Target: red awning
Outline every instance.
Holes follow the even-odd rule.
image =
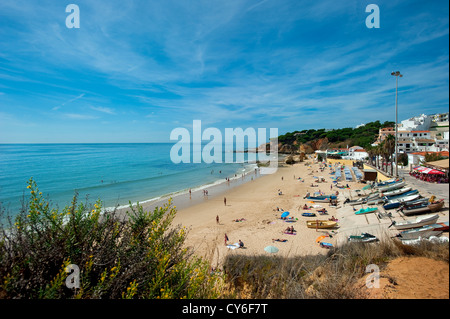
[[[412,169],[421,173],[428,174],[445,175],[445,173],[441,171],[434,169],[421,166],[418,166]]]

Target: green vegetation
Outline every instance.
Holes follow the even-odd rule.
[[[441,160],[446,158],[445,157],[438,153],[425,153],[425,162],[429,162]]]
[[[113,299],[150,298],[218,298],[217,288],[221,278],[211,273],[208,263],[194,256],[190,250],[183,246],[187,234],[185,228],[170,226],[177,210],[170,203],[151,212],[145,212],[139,204],[123,217],[114,212],[103,214],[100,201],[89,207],[77,202],[75,195],[71,206],[60,211],[51,208],[38,189],[35,182],[31,179],[28,184],[30,195],[29,203],[15,219],[8,218],[10,224],[0,230],[0,298],[51,299],[69,298],[86,299],[109,298]],[[72,264],[79,268],[80,288],[68,289],[65,282],[69,275],[65,268]]]
[[[319,139],[327,139],[329,143],[335,143],[344,142],[350,145],[357,145],[365,148],[374,142],[378,135],[380,127],[382,128],[394,126],[395,123],[387,121],[382,124],[378,121],[371,122],[357,128],[343,128],[326,131],[324,128],[320,129],[313,129],[298,131],[287,133],[278,137],[278,141],[283,144],[292,144],[296,141],[301,144],[307,144]]]

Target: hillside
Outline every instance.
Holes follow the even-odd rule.
[[[301,144],[304,146],[306,153],[311,153],[317,150],[324,150],[328,148],[339,148],[358,145],[364,148],[371,144],[376,140],[380,128],[391,127],[396,124],[393,122],[387,121],[383,123],[377,120],[356,128],[344,128],[329,130],[324,129],[326,128],[316,129],[307,129],[300,131],[289,132],[278,137],[279,147],[279,153],[289,153],[293,150],[298,150]]]

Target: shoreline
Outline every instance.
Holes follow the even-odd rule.
[[[167,203],[169,199],[172,199],[172,205],[177,207],[178,210],[187,208],[212,200],[218,196],[224,194],[229,190],[265,176],[260,173],[260,169],[256,163],[246,163],[246,167],[243,172],[235,171],[235,176],[231,177],[226,180],[226,177],[219,179],[212,183],[204,184],[188,189],[184,189],[141,201],[132,202],[132,206],[134,207],[138,204],[143,207],[144,210],[152,210]],[[124,213],[130,209],[130,205],[120,205],[116,207],[111,206],[104,208],[103,213],[107,213],[115,210],[119,213]],[[278,167],[284,165],[285,154],[278,154]],[[208,191],[207,196],[203,195],[204,190]],[[190,190],[192,194],[188,194]]]
[[[230,177],[228,181],[224,178],[218,180],[212,183],[202,185],[191,188],[191,194],[189,194],[189,189],[184,189],[169,194],[165,194],[155,198],[132,203],[133,208],[138,204],[143,207],[144,210],[152,210],[167,203],[169,199],[172,199],[172,205],[175,206],[178,210],[183,209],[213,200],[217,197],[226,193],[230,190],[265,176],[260,173],[260,169],[255,164],[247,164],[250,165],[255,165],[252,169],[236,175],[237,176]],[[104,214],[115,209],[120,213],[124,213],[131,208],[129,205],[123,205],[116,207],[105,207]],[[205,189],[209,192],[206,196],[202,193]]]

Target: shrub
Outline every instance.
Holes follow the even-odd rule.
[[[61,211],[52,208],[39,191],[34,180],[30,179],[27,187],[30,191],[30,198],[27,204],[15,218],[7,217],[7,225],[2,225],[0,237],[0,298],[20,298],[41,299],[78,298],[82,299],[101,298],[216,298],[218,294],[216,282],[220,282],[218,275],[211,274],[209,265],[202,259],[194,257],[191,250],[183,246],[187,233],[184,227],[170,225],[177,211],[170,201],[164,206],[155,208],[152,212],[145,211],[139,204],[135,207],[130,204],[130,211],[121,214],[115,209],[109,212],[103,210],[100,199],[93,205],[78,203],[76,193],[70,206],[66,207]],[[70,265],[76,265],[79,270],[79,288],[67,288],[66,281],[69,275],[65,269]]]

